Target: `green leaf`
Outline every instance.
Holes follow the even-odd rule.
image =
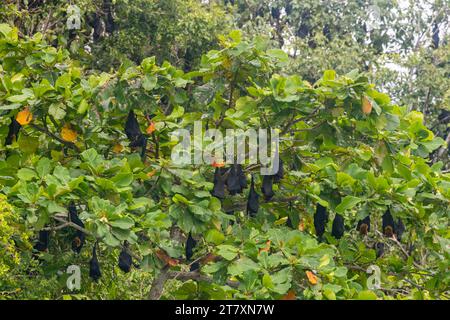
[[[17,172],[17,176],[20,180],[29,181],[37,177],[37,175],[35,171],[31,169],[27,168],[22,168]]]
[[[89,109],[89,105],[87,101],[85,100],[87,99],[82,99],[78,107],[77,112],[79,114],[83,114]]]
[[[6,100],[13,103],[22,103],[28,100],[29,99],[34,98],[34,95],[32,90],[28,89],[23,89],[22,94],[18,95],[14,95],[7,98]]]
[[[221,256],[225,259],[229,261],[233,260],[238,254],[238,248],[228,245],[221,245],[217,246],[217,250],[218,248],[217,254]]]
[[[280,49],[270,49],[267,51],[267,55],[272,58],[276,59],[280,62],[285,63],[289,61],[289,57],[288,57],[287,53]]]
[[[66,114],[65,110],[63,105],[59,103],[53,103],[55,104],[51,104],[48,111],[49,111],[49,114],[53,116],[56,120],[60,120],[64,118]]]
[[[323,80],[326,81],[330,81],[335,80],[336,76],[336,72],[333,70],[326,70],[325,72],[324,70]]]
[[[232,276],[236,276],[241,275],[245,272],[250,271],[258,271],[261,269],[259,265],[249,258],[244,257],[237,260],[231,264],[228,268],[228,273]]]
[[[335,209],[336,212],[341,214],[345,211],[351,208],[352,208],[357,204],[362,201],[362,199],[357,197],[351,196],[346,196],[341,202]]]
[[[274,286],[272,279],[269,274],[265,273],[263,276],[262,281],[263,286],[269,289],[272,289]]]
[[[113,221],[110,221],[111,226],[116,227],[120,229],[125,229],[123,230],[129,229],[133,227],[135,223],[134,223],[133,219],[132,219],[128,217],[124,217]]]
[[[1,23],[3,24],[0,24],[0,32],[4,37],[8,37],[12,30],[11,26],[5,23]]]
[[[37,162],[36,166],[36,170],[39,176],[40,177],[42,178],[49,174],[51,171],[51,161],[47,158],[43,157]]]
[[[120,173],[111,179],[116,185],[118,187],[126,187],[130,185],[133,181],[133,174],[131,173]]]
[[[156,87],[158,78],[157,77],[156,75],[145,75],[145,76],[142,82],[142,86],[146,91],[150,91],[154,89]]]
[[[366,291],[359,291],[357,299],[360,300],[377,300],[378,297],[377,296],[373,291],[369,290],[364,290]]]
[[[225,236],[222,233],[215,229],[210,229],[207,233],[205,238],[207,242],[214,243],[215,245],[219,245],[220,244],[225,240]]]
[[[31,154],[35,152],[39,146],[39,140],[36,138],[29,136],[21,134],[19,137],[18,142],[20,150],[24,152],[24,153],[28,153]]]

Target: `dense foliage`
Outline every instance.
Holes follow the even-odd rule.
[[[12,22],[23,25],[0,24],[0,298],[114,299],[449,299],[449,229],[450,175],[433,155],[447,144],[425,126],[423,113],[397,103],[370,83],[367,73],[342,67],[342,76],[331,70],[305,69],[269,39],[243,36],[242,31],[232,31],[226,36],[215,36],[220,26],[216,13],[231,10],[236,18],[245,19],[245,6],[210,4],[207,10],[195,1],[143,2],[158,6],[157,10],[139,10],[127,1],[115,1],[114,27],[108,37],[103,33],[91,43],[92,30],[68,43],[61,37],[64,21],[47,30],[29,29],[33,14]],[[256,193],[262,194],[263,177],[256,165],[242,165],[249,186],[235,196],[228,191],[223,200],[212,195],[217,164],[178,166],[171,161],[171,153],[178,140],[171,135],[176,129],[192,130],[196,120],[202,120],[203,128],[242,129],[274,128],[280,132],[280,154],[285,175],[273,185],[273,198],[259,197],[259,209],[254,216],[246,213],[251,177],[255,179]],[[145,139],[144,151],[123,129],[132,109]],[[81,266],[81,289],[72,291],[67,288],[67,266]],[[380,268],[380,287],[370,287],[369,266]],[[392,212],[395,224],[394,235],[385,232],[386,210]],[[324,234],[318,234],[317,212],[327,211]],[[93,280],[93,252],[95,248],[101,274],[97,282]],[[148,47],[135,45],[150,34],[158,36]],[[172,16],[158,21],[158,9],[180,18],[174,25]],[[15,3],[0,13],[15,20]],[[370,216],[370,231],[362,232],[359,225]],[[342,236],[334,226],[342,216],[345,225]],[[153,21],[136,31],[138,19]],[[93,61],[83,50],[87,43],[91,44]],[[82,9],[95,13],[95,0]],[[231,21],[246,31],[242,20]],[[204,138],[203,148],[211,144],[212,139]],[[257,14],[273,16],[273,10]],[[56,6],[43,0],[42,6]],[[351,27],[356,21],[342,23]]]

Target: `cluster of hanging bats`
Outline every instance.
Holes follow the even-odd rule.
[[[247,177],[240,164],[232,164],[229,168],[221,167],[216,167],[213,180],[214,185],[211,195],[221,200],[225,199],[227,193],[231,195],[242,194],[248,186]],[[145,157],[147,138],[142,132],[134,112],[130,110],[125,125],[125,132],[132,148],[142,148],[141,156]],[[78,216],[76,207],[72,201],[68,208],[68,220],[79,227],[75,232],[72,242],[72,250],[79,255],[85,243],[84,223]],[[405,228],[401,219],[395,221],[389,208],[382,217],[382,224],[383,234],[387,237],[395,237],[400,241]],[[271,175],[264,175],[262,179],[261,192],[265,201],[269,201],[274,197],[273,184],[281,181],[284,175],[283,162],[279,159],[278,171]],[[249,217],[256,217],[259,209],[260,194],[256,191],[254,175],[252,174],[247,200],[246,212]],[[322,241],[329,218],[327,210],[324,206],[317,204],[314,220],[315,231],[319,241]],[[127,274],[133,265],[139,269],[139,265],[134,264],[126,241],[125,240],[118,261],[118,267]],[[98,246],[98,240],[94,245],[92,251],[92,257],[89,263],[90,271],[89,276],[96,281],[102,276],[96,250]],[[344,235],[344,219],[342,215],[336,214],[333,220],[331,234],[334,238],[339,239]],[[47,251],[49,244],[49,231],[43,230],[39,232],[39,238],[33,249],[39,252]],[[191,262],[197,242],[189,232],[185,246],[186,261]],[[370,215],[357,222],[357,229],[361,235],[365,235],[370,231],[371,225]],[[10,133],[7,137],[7,143],[12,141],[20,128],[13,119],[10,126]],[[384,242],[376,242],[374,246],[377,258],[384,254]],[[190,265],[190,271],[199,270],[201,261],[193,261]],[[289,218],[287,224],[293,228]]]

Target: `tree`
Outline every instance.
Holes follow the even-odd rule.
[[[383,1],[323,1],[267,0],[265,1],[236,1],[231,12],[235,17],[240,28],[249,35],[270,35],[274,47],[281,48],[290,54],[292,59],[288,70],[295,70],[302,78],[314,83],[325,70],[333,69],[340,73],[345,73],[353,69],[367,72],[367,76],[381,88],[389,92],[393,100],[399,104],[424,113],[427,125],[438,135],[445,139],[449,138],[447,129],[448,121],[442,122],[438,119],[446,119],[442,114],[448,111],[449,106],[448,101],[448,43],[449,7],[446,1],[406,1],[401,2]],[[435,161],[443,160],[448,167],[447,157],[448,151],[443,148],[434,156]]]
[[[238,30],[220,38],[221,49],[210,51],[202,57],[199,68],[186,73],[167,62],[158,65],[154,57],[144,59],[140,64],[108,73],[85,70],[64,50],[48,46],[42,36],[19,37],[17,28],[2,23],[0,27],[0,60],[2,64],[1,103],[3,128],[0,134],[1,142],[8,134],[8,126],[14,118],[21,126],[11,145],[3,145],[0,173],[3,194],[24,226],[36,234],[40,231],[51,232],[48,253],[38,254],[36,281],[49,280],[44,286],[52,297],[59,297],[62,288],[54,271],[78,262],[82,267],[84,285],[81,292],[73,297],[120,295],[119,283],[114,281],[118,252],[126,250],[140,268],[131,272],[152,286],[138,292],[149,297],[199,298],[278,299],[288,296],[303,299],[390,298],[442,298],[447,296],[449,185],[450,175],[441,171],[443,163],[428,164],[428,155],[445,143],[424,126],[422,114],[397,105],[385,94],[378,91],[356,70],[340,77],[330,69],[313,85],[296,75],[282,72],[290,58],[280,49],[270,49],[262,40],[246,41]],[[247,189],[240,195],[227,195],[222,201],[211,195],[214,168],[210,165],[176,166],[170,159],[174,143],[170,133],[176,128],[192,129],[194,121],[203,119],[203,127],[254,129],[264,127],[279,128],[282,141],[279,148],[285,171],[284,177],[274,187],[275,196],[270,201],[261,201],[256,218],[245,214]],[[144,155],[130,147],[122,129],[130,110],[134,110],[141,130],[148,140]],[[88,259],[97,240],[97,253],[103,275],[98,284],[88,281]],[[319,204],[327,209],[329,221],[320,243],[315,235],[313,216]],[[382,272],[381,289],[367,289],[365,271],[369,265],[378,265]],[[394,216],[396,237],[389,238],[382,235],[381,218],[388,208]],[[332,219],[338,213],[345,220],[345,234],[339,241],[330,235]],[[87,236],[79,255],[73,253],[71,247],[76,229]],[[368,236],[361,237],[356,229],[358,221],[369,215],[372,223]],[[184,253],[185,243],[190,234],[196,241],[192,259],[187,261]],[[254,176],[258,191],[262,180],[256,167],[244,165],[246,177]],[[73,202],[83,227],[69,219],[68,208]],[[376,243],[384,243],[385,251],[381,258],[377,256]],[[401,235],[397,224],[400,218],[407,230]],[[32,252],[23,249],[22,255],[30,257]],[[119,276],[129,280],[128,273]]]
[[[139,64],[145,57],[156,56],[158,62],[168,61],[187,70],[195,66],[202,53],[216,46],[216,37],[218,33],[226,33],[231,25],[221,6],[204,4],[194,0],[170,0],[166,1],[144,0],[133,1],[121,0],[99,0],[91,1],[79,0],[70,2],[64,1],[12,1],[8,0],[0,5],[2,19],[16,26],[25,35],[32,35],[37,32],[42,33],[53,46],[63,47],[70,50],[72,56],[90,64],[93,69],[108,71],[112,68],[118,68],[122,63]],[[80,28],[68,29],[67,24],[70,19],[71,8],[74,4],[79,10]]]

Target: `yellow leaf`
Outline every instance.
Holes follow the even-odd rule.
[[[17,122],[21,125],[26,125],[30,123],[33,118],[32,113],[30,112],[28,107],[25,108],[17,114],[16,119]]]
[[[372,104],[369,99],[365,96],[362,99],[362,111],[365,115],[369,115],[371,113],[372,109]]]
[[[305,229],[305,224],[303,220],[304,219],[302,219],[299,224],[298,226],[298,230],[300,231],[304,231]]]
[[[259,253],[264,252],[268,252],[270,251],[271,241],[272,240],[269,240],[266,242],[266,246],[263,248],[259,249]]]
[[[225,166],[225,163],[223,162],[217,162],[214,160],[212,164],[212,166],[216,168],[220,168]]]
[[[287,294],[282,297],[281,300],[296,300],[296,296],[294,291],[293,290],[289,290]]]
[[[306,274],[309,282],[313,285],[317,284],[317,277],[314,273],[310,271],[306,271]]]
[[[70,142],[75,142],[77,138],[77,133],[69,127],[71,126],[67,124],[62,128],[61,132],[61,136],[63,140]]]
[[[319,268],[321,268],[329,264],[330,262],[330,258],[328,254],[327,254],[323,256],[322,257],[320,260]]]
[[[230,69],[232,65],[232,61],[227,57],[223,60],[223,67],[228,70]]]
[[[156,130],[155,123],[153,122],[151,122],[149,126],[148,126],[146,130],[147,134],[151,134]]]
[[[123,148],[123,146],[121,144],[117,143],[113,146],[113,147],[112,151],[117,154],[122,152]]]
[[[147,176],[150,178],[154,176],[156,174],[157,170],[155,169],[147,173]]]

